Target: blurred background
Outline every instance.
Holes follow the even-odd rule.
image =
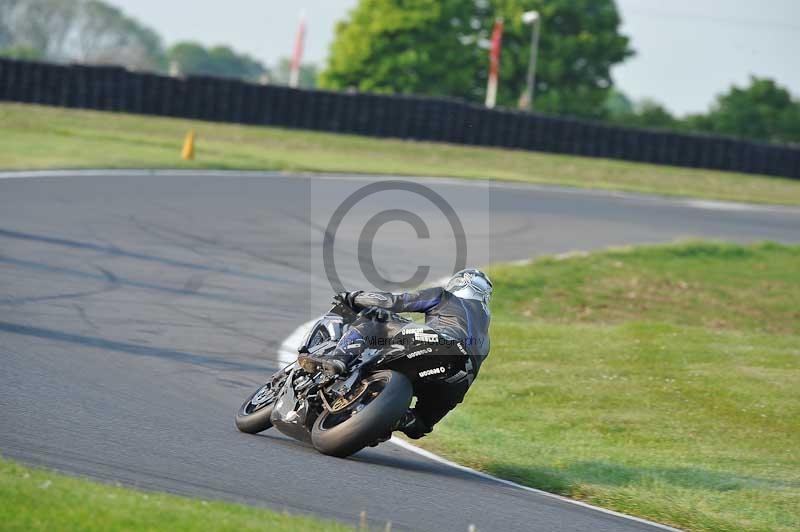
[[[800,45],[800,4],[793,0],[770,0],[763,2],[732,2],[721,0],[676,0],[668,4],[654,0],[453,0],[439,2],[374,0],[307,0],[289,3],[239,0],[221,6],[214,2],[170,3],[154,0],[4,0],[0,5],[0,55],[15,58],[100,64],[121,64],[133,69],[188,75],[207,74],[273,84],[290,84],[294,62],[299,87],[458,97],[477,102],[485,102],[493,26],[500,17],[503,21],[497,104],[508,108],[523,104],[531,54],[531,25],[522,20],[525,12],[539,13],[534,109],[543,112],[598,119],[618,124],[714,133],[767,141],[800,142],[800,73],[794,53]]]
[[[455,462],[536,488],[691,531],[800,530],[800,67],[800,2],[793,0],[304,0],[298,1],[0,0],[0,529],[151,530],[339,530],[330,522],[298,520],[297,513],[378,530],[660,530],[644,522],[620,519],[463,474],[392,444],[366,450],[353,460],[331,460],[272,431],[256,438],[237,433],[231,420],[242,400],[296,354],[305,323],[327,310],[336,274],[347,289],[394,287],[428,263],[431,283],[459,269],[460,232],[466,233],[467,265],[485,267],[493,279],[492,352],[468,397],[420,446]],[[29,469],[28,463],[130,486],[203,498],[169,500]],[[205,502],[218,499],[267,507],[264,512]]]

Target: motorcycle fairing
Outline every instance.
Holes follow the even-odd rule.
[[[309,406],[307,401],[298,399],[296,395],[294,381],[296,370],[292,370],[287,379],[282,389],[279,393],[272,413],[270,419],[273,425],[281,432],[289,436],[299,440],[311,443],[311,434],[309,430],[310,423],[306,423],[309,412]]]

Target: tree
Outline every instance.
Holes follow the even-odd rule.
[[[506,20],[503,44],[499,101],[511,104],[516,102],[523,88],[530,48],[530,27],[522,23],[521,16],[523,12],[534,9],[540,13],[542,23],[536,86],[535,106],[536,110],[590,117],[603,117],[606,113],[605,102],[612,85],[611,68],[632,55],[628,38],[620,33],[621,20],[614,0],[495,0],[496,9]]]
[[[631,118],[630,125],[653,128],[678,128],[680,123],[662,104],[650,99],[643,99],[634,106],[634,113]]]
[[[743,88],[734,86],[726,93],[718,96],[708,115],[689,117],[688,122],[691,127],[716,133],[732,135],[766,141],[800,142],[800,102],[794,99],[788,90],[771,79],[752,77],[749,85]]]
[[[82,3],[81,15],[76,23],[75,45],[77,58],[83,62],[106,64],[120,64],[133,68],[151,70],[163,70],[166,65],[166,61],[161,40],[156,32],[125,15],[118,9],[100,1],[90,0]]]
[[[14,29],[13,24],[12,17],[20,2],[20,0],[2,0],[0,3],[0,49],[8,48],[14,45],[14,37],[13,33]]]
[[[609,91],[604,105],[606,110],[607,116],[613,120],[621,119],[629,115],[634,113],[634,104],[628,96],[616,88],[611,88]]]
[[[118,9],[102,2],[94,0],[1,0],[0,5],[0,46],[17,50],[26,50],[38,57],[53,61],[78,61],[87,63],[120,64],[134,68],[159,70],[164,68],[164,55],[160,39],[156,33],[123,13]]]
[[[524,88],[530,48],[530,26],[524,25],[521,19],[522,12],[535,9],[541,14],[543,26],[540,43],[535,106],[537,110],[597,117],[606,114],[604,103],[612,83],[610,68],[632,54],[627,38],[619,33],[620,18],[614,0],[360,0],[346,20],[338,24],[327,67],[320,77],[322,87],[338,89],[353,87],[365,91],[411,93],[460,97],[482,102],[485,92],[488,63],[488,39],[496,16],[505,19],[498,100],[501,105],[512,106],[516,104]]]
[[[621,104],[616,107],[611,107],[613,103],[607,102],[606,106],[609,110],[608,118],[612,121],[619,124],[633,127],[675,129],[681,128],[682,125],[679,119],[675,118],[664,106],[654,100],[645,98],[632,105],[624,94],[614,91],[618,98],[624,99],[629,105],[627,108]]]
[[[401,2],[394,0],[360,0],[347,19],[337,25],[335,39],[331,47],[327,68],[320,76],[320,86],[337,89],[356,88],[363,91],[393,93],[409,93],[476,98],[480,91],[475,88],[475,69],[486,52],[477,46],[483,23],[481,19],[488,17],[488,9],[483,13],[476,12],[477,5],[470,0],[408,0]]]
[[[0,56],[12,59],[33,61],[42,60],[41,52],[33,48],[22,46],[12,46],[4,48],[0,48]]]
[[[36,50],[43,58],[57,60],[65,59],[64,49],[78,12],[78,2],[51,0],[12,0],[1,3],[5,6],[0,11],[0,27],[3,33],[2,41],[5,47]]]
[[[240,54],[226,46],[218,46],[208,49],[197,43],[191,42],[181,42],[171,47],[167,54],[170,63],[175,66],[180,73],[192,75],[204,75],[245,79],[257,82],[267,70],[260,62],[245,54]]]
[[[316,64],[307,63],[300,64],[299,81],[299,88],[316,88],[318,73]],[[289,83],[291,67],[291,59],[287,58],[282,58],[278,63],[277,67],[273,71],[273,76],[271,81],[276,83],[285,84]]]

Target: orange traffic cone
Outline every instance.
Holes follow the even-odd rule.
[[[194,144],[195,142],[195,134],[194,130],[190,130],[187,134],[184,142],[181,156],[183,160],[194,160],[195,150]]]

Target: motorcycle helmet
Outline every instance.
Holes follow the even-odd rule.
[[[445,286],[445,290],[460,298],[476,300],[488,304],[491,298],[493,289],[491,281],[485,273],[477,269],[466,269],[458,272],[451,277]]]

